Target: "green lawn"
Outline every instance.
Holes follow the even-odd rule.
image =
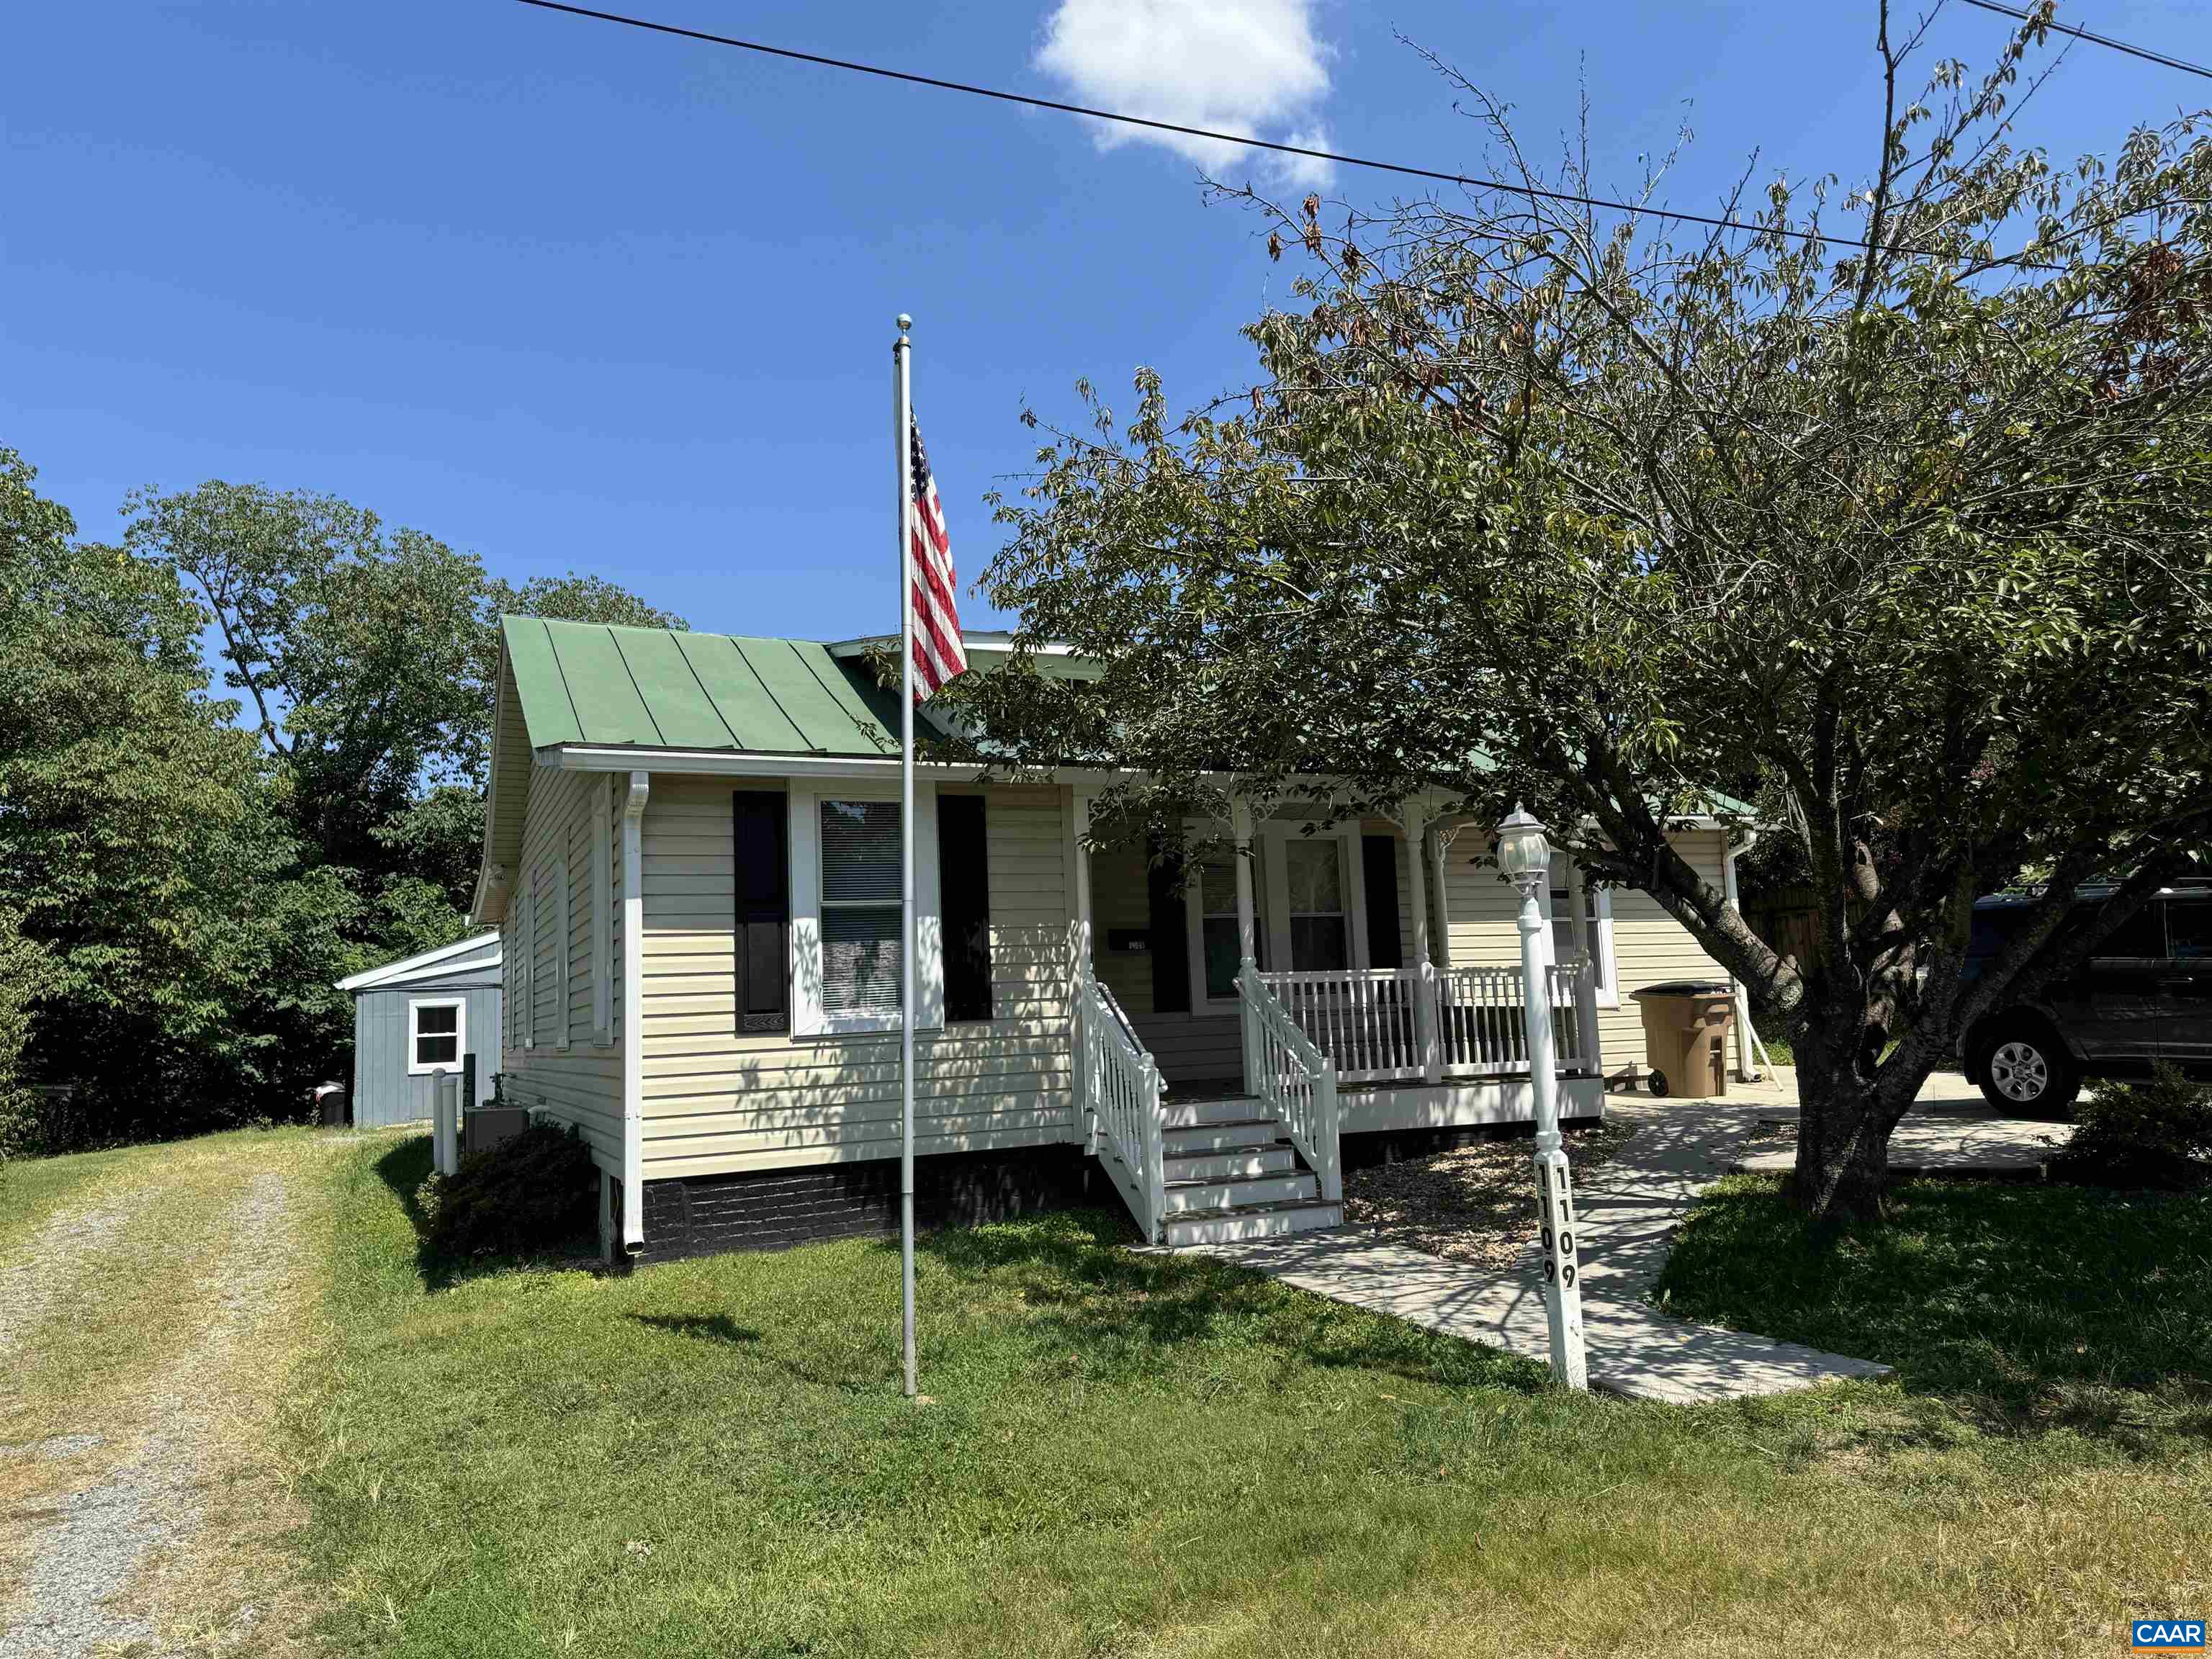
[[[2065,1184],[1915,1181],[1892,1188],[1882,1219],[1808,1229],[1769,1179],[1736,1176],[1717,1185],[1685,1222],[1658,1291],[1666,1306],[1685,1316],[1790,1336],[1831,1350],[1880,1357],[1898,1367],[1905,1394],[1942,1403],[1946,1415],[1997,1432],[2035,1437],[2057,1430],[2108,1438],[2154,1459],[2188,1456],[2212,1434],[2212,1192],[2181,1194],[2107,1191]]]
[[[920,1266],[924,1407],[896,1396],[896,1251],[863,1242],[649,1267],[623,1278],[572,1269],[447,1276],[420,1259],[406,1202],[428,1157],[417,1140],[354,1147],[333,1172],[324,1342],[304,1363],[310,1565],[337,1591],[326,1634],[343,1652],[414,1655],[1648,1653],[1690,1655],[2115,1651],[2130,1612],[2200,1610],[2212,1597],[2206,1547],[2204,1212],[2134,1212],[2108,1195],[1909,1189],[1893,1240],[1806,1241],[1757,1184],[1734,1183],[1692,1220],[1668,1289],[1677,1304],[1899,1364],[1900,1381],[1696,1411],[1559,1394],[1534,1367],[1194,1260],[1132,1255],[1115,1216],[1063,1217],[929,1237]],[[1848,1269],[1887,1292],[1824,1291]],[[2137,1280],[2148,1304],[2136,1317],[2118,1298]]]

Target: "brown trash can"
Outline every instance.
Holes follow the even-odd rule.
[[[1734,1019],[1732,993],[1726,981],[1686,981],[1667,982],[1639,989],[1632,994],[1640,1005],[1645,1038],[1650,1091],[1654,1095],[1688,1097],[1724,1097],[1728,1092],[1728,1050]]]

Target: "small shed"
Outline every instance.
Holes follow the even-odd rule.
[[[486,1057],[478,1063],[480,1079],[499,1069],[502,998],[501,935],[491,931],[341,980],[337,988],[352,994],[355,1004],[355,1057],[351,1100],[356,1127],[380,1127],[430,1119],[436,1073],[461,1069],[463,1056],[473,1048]]]

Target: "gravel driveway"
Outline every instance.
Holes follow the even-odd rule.
[[[282,1540],[298,1518],[276,1443],[274,1413],[288,1382],[309,1287],[298,1215],[299,1140],[260,1143],[280,1156],[254,1160],[245,1139],[217,1154],[231,1169],[183,1153],[123,1194],[102,1190],[68,1205],[5,1252],[0,1327],[0,1659],[94,1659],[94,1656],[294,1652],[304,1619],[287,1600],[298,1595]]]

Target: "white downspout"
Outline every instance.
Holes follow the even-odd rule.
[[[623,1249],[632,1256],[641,1253],[644,1244],[642,1227],[643,956],[644,915],[641,890],[641,817],[649,797],[650,774],[643,769],[630,771],[622,832],[623,924]]]
[[[1744,1082],[1755,1081],[1761,1073],[1754,1067],[1754,1054],[1759,1066],[1771,1072],[1773,1065],[1751,1023],[1747,989],[1733,974],[1729,977],[1735,1007],[1736,1034],[1736,1079]],[[1740,851],[1747,851],[1757,842],[1757,831],[1748,830],[1741,849],[1729,844],[1724,830],[1723,867],[1725,897],[1729,906],[1741,916],[1735,865]]]

